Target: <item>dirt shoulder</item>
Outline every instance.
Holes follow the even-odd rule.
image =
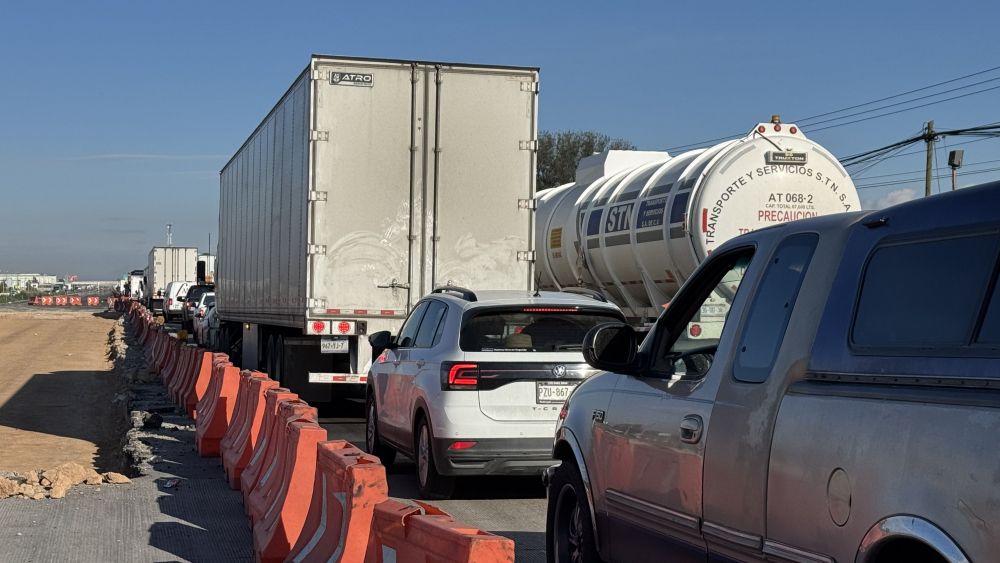
[[[113,330],[116,321],[98,316],[92,310],[58,312],[0,311],[0,471],[25,472],[72,462],[101,471],[117,471],[117,451],[120,439],[120,415],[113,405],[113,399],[120,383],[107,359],[109,331]]]

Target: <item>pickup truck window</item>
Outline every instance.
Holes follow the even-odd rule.
[[[988,233],[899,243],[880,247],[874,251],[865,270],[852,331],[852,343],[856,349],[877,351],[881,354],[906,354],[920,348],[955,349],[967,347],[973,342],[974,332],[990,288],[997,260],[998,238],[997,233]],[[986,319],[981,336],[996,339],[996,312],[991,310],[993,319]]]
[[[733,373],[737,380],[750,383],[759,383],[766,380],[782,341],[804,277],[819,239],[817,234],[800,234],[789,237],[780,244],[771,259],[749,311],[748,317],[737,352]]]
[[[655,345],[656,353],[651,367],[653,372],[669,377],[698,378],[706,375],[712,363],[723,329],[729,318],[729,311],[754,252],[754,248],[746,248],[712,258],[692,288],[695,293],[690,299],[682,295],[680,300],[675,299],[656,334],[660,340]],[[673,334],[680,334],[674,340]]]

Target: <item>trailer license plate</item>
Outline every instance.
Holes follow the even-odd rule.
[[[566,382],[536,382],[536,401],[538,404],[557,403],[563,403],[569,396],[572,391],[576,386],[576,383]]]
[[[347,353],[349,350],[349,341],[346,339],[321,339],[321,353],[325,354],[338,353]]]

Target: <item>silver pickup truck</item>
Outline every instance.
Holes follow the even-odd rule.
[[[605,324],[590,330],[583,347],[589,364],[606,371],[580,384],[563,408],[553,450],[558,463],[545,473],[548,490],[547,553],[553,562],[627,561],[1000,562],[1000,186],[998,182],[875,211],[822,217],[771,227],[729,241],[704,262],[642,340],[627,324]],[[684,341],[685,327],[704,301],[722,298],[730,307],[719,340]]]

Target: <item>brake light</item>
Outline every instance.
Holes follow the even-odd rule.
[[[168,307],[173,305],[173,300],[172,298],[168,298],[167,303]]]
[[[454,364],[442,364],[442,379],[443,389],[464,390],[472,390],[476,389],[478,385],[479,371],[478,365],[473,363],[456,363]]]
[[[471,448],[475,446],[479,442],[473,441],[455,441],[449,446],[449,450],[462,450]]]
[[[528,307],[522,309],[522,312],[529,313],[574,313],[579,312],[579,309],[574,307],[563,308],[557,307]]]
[[[565,420],[568,414],[569,401],[564,401],[564,402],[558,416],[558,420],[561,421]]]

